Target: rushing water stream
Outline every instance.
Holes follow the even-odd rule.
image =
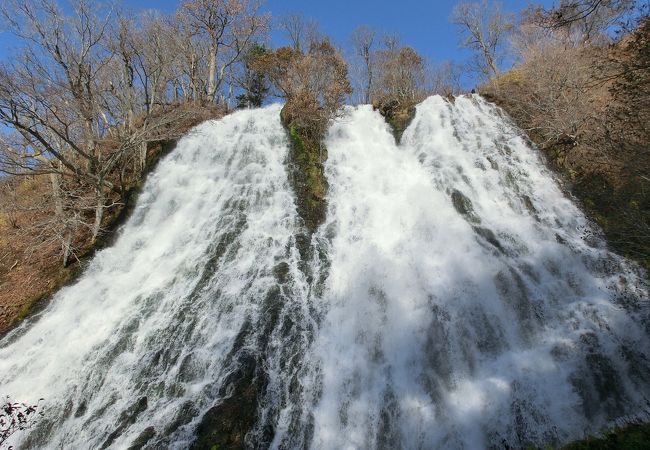
[[[47,309],[0,341],[0,393],[28,403],[44,397],[45,416],[31,431],[15,435],[15,448],[167,448],[210,447],[210,438],[255,448],[496,448],[563,443],[625,418],[647,418],[650,406],[650,313],[647,287],[634,266],[608,252],[596,229],[564,194],[537,154],[496,109],[476,96],[459,98],[453,104],[435,96],[424,101],[398,147],[382,117],[367,105],[349,109],[328,131],[326,173],[329,182],[327,222],[310,238],[300,223],[286,169],[288,146],[277,106],[238,112],[216,122],[205,123],[186,136],[148,179],[136,209],[113,246],[97,254],[77,283],[61,290]],[[214,429],[229,429],[227,439]]]

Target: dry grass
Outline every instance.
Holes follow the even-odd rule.
[[[46,295],[53,289],[58,286],[71,270],[62,268],[56,246],[52,245],[39,246],[27,232],[33,223],[42,221],[47,213],[42,209],[40,193],[47,189],[47,179],[43,177],[27,177],[19,179],[5,179],[1,188],[0,208],[3,210],[0,214],[0,333],[6,330],[29,310],[35,301]]]

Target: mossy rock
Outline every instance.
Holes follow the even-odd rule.
[[[562,450],[616,450],[620,449],[633,450],[650,450],[650,423],[634,423],[623,427],[617,428],[606,433],[601,438],[589,437],[583,440],[573,442],[562,448]]]
[[[327,151],[321,142],[321,137],[311,137],[307,131],[300,128],[296,123],[286,116],[284,108],[281,113],[282,122],[288,132],[290,140],[289,167],[290,180],[296,195],[296,204],[298,213],[303,220],[307,229],[312,233],[325,221],[326,209],[327,182],[325,178],[323,164],[327,157]]]
[[[399,144],[404,133],[414,118],[416,113],[416,109],[414,105],[400,105],[395,101],[390,101],[388,102],[373,104],[373,108],[378,111],[385,119],[391,128],[396,143]]]

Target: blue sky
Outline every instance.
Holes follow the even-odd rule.
[[[449,22],[449,17],[454,6],[458,2],[454,0],[334,0],[324,1],[302,0],[267,0],[262,7],[277,17],[292,13],[300,13],[317,21],[325,33],[331,36],[336,43],[346,47],[350,32],[357,26],[363,24],[369,25],[379,30],[399,34],[404,44],[410,45],[434,63],[448,60],[461,62],[467,58],[467,53],[459,49],[457,30]],[[131,9],[158,9],[168,12],[174,11],[180,2],[176,0],[122,0],[122,6]],[[0,33],[0,59],[7,58],[15,44],[7,33]],[[505,9],[512,12],[520,11],[532,2],[526,1],[502,0]],[[553,0],[541,0],[534,2],[548,7],[553,4]],[[277,33],[273,35],[274,45],[283,44],[281,38]]]
[[[464,59],[467,55],[458,48],[458,36],[456,28],[448,21],[454,6],[459,2],[452,0],[400,0],[396,1],[346,0],[314,1],[286,0],[269,0],[266,4],[269,10],[278,16],[297,11],[314,18],[321,24],[322,29],[341,45],[347,44],[349,34],[357,25],[365,24],[382,31],[397,33],[402,39],[402,43],[413,47],[434,62],[448,60],[459,61]],[[501,2],[507,10],[514,12],[521,10],[532,2],[507,0]],[[538,3],[551,5],[552,1],[546,0]]]

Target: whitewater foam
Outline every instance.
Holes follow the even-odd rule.
[[[247,428],[232,431],[250,448],[495,448],[564,443],[622,418],[647,416],[650,393],[650,326],[647,289],[635,266],[610,253],[598,233],[558,184],[524,136],[493,106],[476,95],[450,101],[434,96],[418,105],[416,115],[398,147],[384,119],[368,105],[350,109],[331,126],[326,142],[330,159],[324,164],[329,184],[327,222],[312,236],[301,226],[287,174],[288,139],[279,119],[280,106],[240,112],[201,125],[178,143],[147,181],[136,208],[113,247],[99,252],[76,283],[60,291],[44,312],[0,341],[0,386],[15,399],[28,402],[44,397],[46,416],[35,428],[14,438],[19,448],[126,448],[138,441],[146,448],[188,448],[202,430],[217,426],[221,414],[237,414]]]

